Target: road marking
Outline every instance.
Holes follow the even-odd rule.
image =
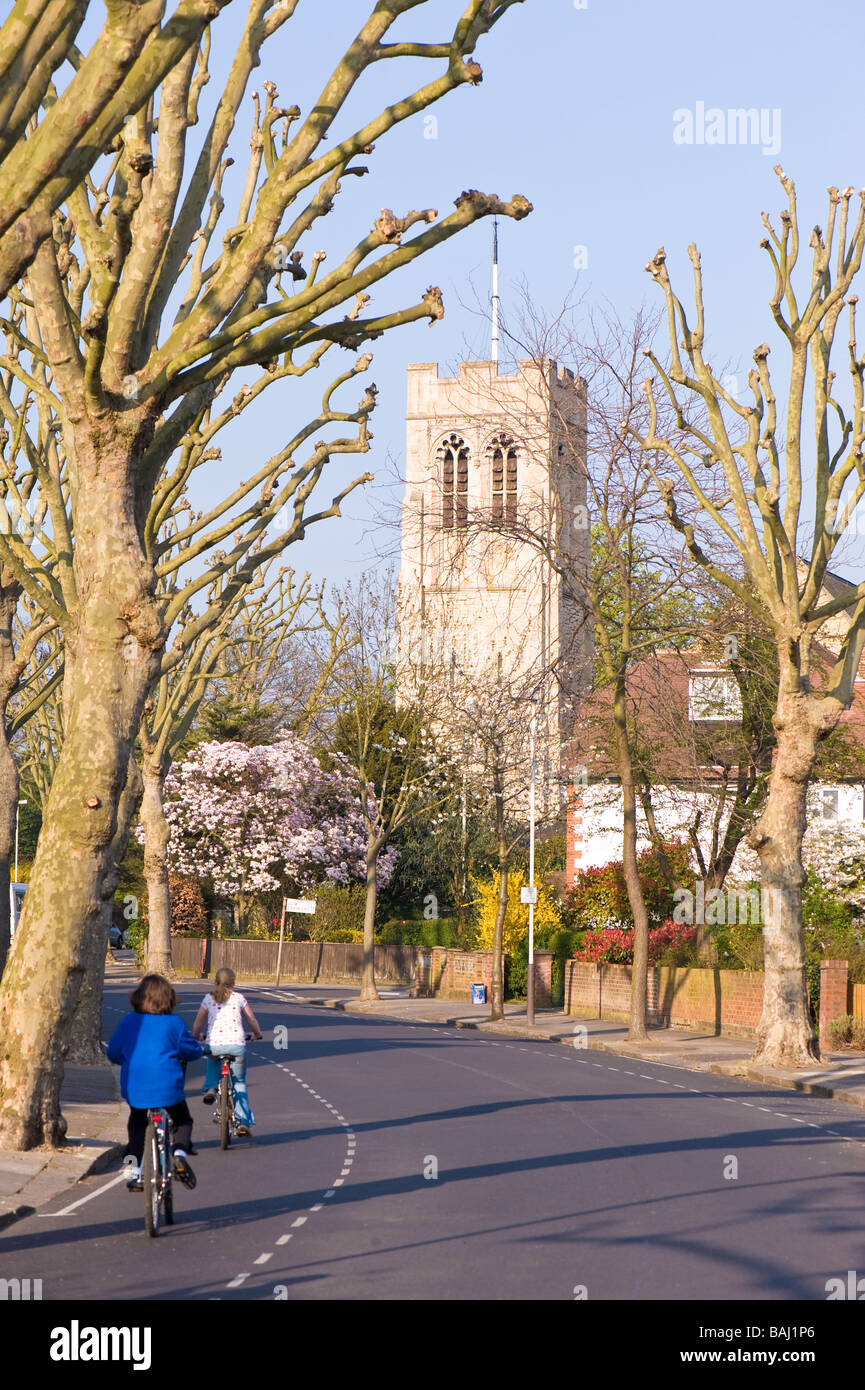
[[[292,1233],[288,1233],[279,1237],[276,1242],[277,1245],[283,1245],[289,1241],[292,1237]]]
[[[55,1216],[63,1216],[69,1214],[82,1205],[125,1180],[125,1174],[121,1172],[101,1187],[60,1210],[52,1213],[38,1213],[39,1217],[47,1218]]]
[[[307,1216],[299,1216],[291,1225],[296,1228],[302,1226],[307,1220]]]
[[[249,1276],[249,1272],[238,1274],[233,1280],[229,1281],[226,1287],[231,1288],[239,1287]]]
[[[254,1262],[257,1265],[262,1265],[268,1262],[272,1257],[272,1252],[260,1254]]]
[[[334,1188],[344,1184],[344,1179],[341,1177],[333,1180],[333,1184]]]
[[[324,1193],[324,1198],[328,1199],[332,1198],[335,1194],[335,1188],[332,1188]]]
[[[322,1209],[322,1203],[317,1203],[309,1209],[311,1213],[318,1211]]]

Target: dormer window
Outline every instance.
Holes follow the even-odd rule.
[[[722,722],[740,722],[742,717],[741,694],[736,678],[727,669],[713,670],[691,670],[689,680],[689,718],[693,721]]]
[[[505,436],[501,436],[493,441],[490,452],[492,520],[511,525],[516,522],[517,510],[517,491],[518,469],[517,451],[512,440]]]
[[[467,523],[468,479],[468,468],[469,450],[463,439],[456,434],[451,434],[439,449],[440,472],[442,492],[442,529],[447,530],[464,529]]]

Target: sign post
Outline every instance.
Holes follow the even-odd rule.
[[[295,899],[283,898],[276,972],[276,986],[280,984],[281,962],[284,938],[286,913],[291,912],[314,915],[316,910],[316,899]]]
[[[286,899],[283,897],[280,925],[279,941],[276,970],[276,987],[280,982],[281,962],[284,938],[286,911]]]

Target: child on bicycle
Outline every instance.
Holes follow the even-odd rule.
[[[245,1022],[249,1027],[257,1041],[263,1038],[256,1018],[245,997],[235,989],[236,974],[228,967],[217,970],[213,991],[205,996],[194,1021],[192,1031],[196,1040],[204,1037],[210,1052],[207,1056],[203,1099],[205,1104],[213,1104],[216,1099],[221,1071],[219,1056],[229,1055],[235,1095],[235,1110],[238,1122],[237,1133],[242,1136],[248,1136],[255,1119],[250,1106],[245,1077],[246,1071]]]
[[[128,1141],[123,1157],[123,1169],[129,1191],[141,1191],[141,1168],[149,1109],[165,1108],[175,1127],[173,1157],[176,1176],[191,1189],[197,1181],[186,1155],[191,1149],[192,1118],[184,1094],[184,1062],[202,1056],[202,1048],[173,1010],[178,1002],[170,982],[160,975],[150,974],[144,977],[130,996],[132,1011],[124,1017],[115,1030],[107,1046],[108,1060],[121,1066],[121,1094],[129,1104]]]

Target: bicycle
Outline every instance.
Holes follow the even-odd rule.
[[[219,1125],[220,1135],[220,1147],[223,1151],[228,1148],[233,1137],[237,1137],[237,1132],[239,1127],[236,1115],[236,1104],[235,1083],[230,1064],[234,1059],[234,1054],[222,1054],[215,1052],[205,1043],[205,1053],[214,1056],[221,1064],[221,1074],[216,1099],[216,1105],[213,1121]],[[250,1033],[244,1035],[244,1042],[250,1041],[254,1035]]]
[[[154,1237],[158,1235],[162,1213],[166,1225],[172,1225],[174,1220],[172,1180],[173,1176],[173,1141],[174,1127],[170,1117],[165,1109],[148,1109],[148,1122],[145,1137],[142,1171],[142,1183],[145,1201],[145,1228],[148,1236]]]

